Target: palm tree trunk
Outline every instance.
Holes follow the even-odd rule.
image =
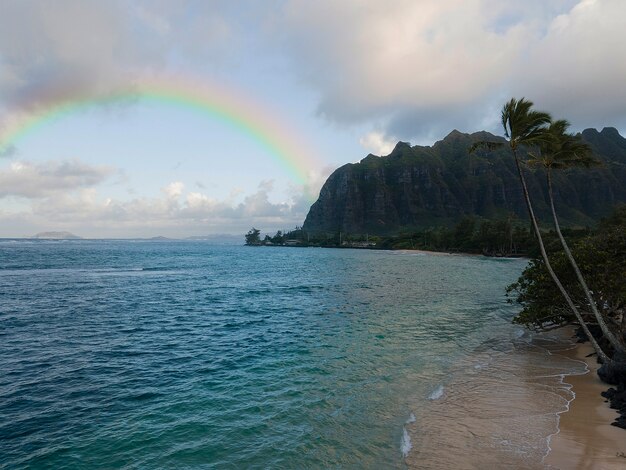
[[[516,149],[512,148],[513,154],[524,195],[526,204],[534,231],[539,244],[542,257],[547,270],[570,308],[574,314],[584,332],[587,336],[598,356],[604,364],[612,362],[605,352],[601,348],[589,330],[582,316],[573,302],[570,296],[563,286],[553,269],[549,261],[547,254],[534,212],[530,198],[525,178],[518,158]]]
[[[586,282],[571,252],[567,243],[562,234],[555,209],[552,180],[551,169],[547,167],[547,176],[548,192],[555,229],[565,253],[570,263],[576,274],[578,281],[583,289],[588,302],[597,321],[604,335],[616,351],[626,352],[623,342],[619,341],[618,339],[609,328],[599,311]]]

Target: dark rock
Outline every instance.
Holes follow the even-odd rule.
[[[626,363],[618,362],[612,362],[612,361],[601,365],[597,372],[600,379],[604,382],[608,384],[615,385],[626,383]]]
[[[610,403],[610,407],[618,411],[621,415],[611,424],[621,428],[626,429],[626,382],[622,382],[617,388],[610,388],[606,391],[602,392],[602,396],[608,399]]]
[[[613,356],[613,348],[603,335],[601,329],[598,325],[588,325],[589,330],[596,340],[604,352],[605,351],[609,356]],[[577,343],[585,343],[589,339],[580,326],[575,331],[575,337],[578,337]],[[622,362],[622,358],[614,358],[619,361]],[[598,357],[598,362],[601,363],[601,361]],[[595,352],[591,354],[589,355],[595,354]]]
[[[619,417],[611,424],[621,428],[626,429],[626,358],[621,354],[613,354],[611,363],[601,365],[597,372],[600,379],[605,383],[618,386],[615,388],[611,387],[606,391],[600,394],[608,400],[612,409],[616,409],[619,413]],[[591,333],[598,341],[604,351],[612,351],[609,344],[603,337],[599,326],[595,325],[589,325],[589,329]],[[579,326],[575,331],[575,336],[578,337],[578,342],[581,343],[588,341],[587,337]]]

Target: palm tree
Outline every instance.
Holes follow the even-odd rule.
[[[567,257],[585,294],[588,303],[603,334],[611,344],[615,351],[626,352],[623,339],[616,336],[611,330],[600,312],[588,286],[582,274],[560,229],[560,225],[555,208],[553,189],[552,171],[555,170],[576,167],[589,167],[600,163],[591,156],[591,148],[575,136],[567,133],[569,122],[565,120],[558,120],[551,123],[546,130],[546,137],[539,142],[540,155],[532,155],[528,161],[528,165],[541,166],[546,170],[548,193],[555,230]]]
[[[548,113],[532,110],[533,103],[525,98],[518,99],[512,98],[503,107],[501,114],[501,121],[508,141],[508,145],[513,155],[524,196],[525,201],[534,232],[538,242],[545,267],[591,343],[594,349],[603,362],[607,363],[611,361],[607,354],[603,351],[589,330],[587,325],[578,309],[551,266],[534,211],[518,153],[521,147],[530,147],[537,146],[547,138],[546,130],[552,119]],[[493,142],[476,142],[470,149],[470,153],[481,147],[486,147],[491,150],[503,144]]]

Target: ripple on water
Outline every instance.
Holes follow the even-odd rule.
[[[0,453],[7,468],[101,469],[111,468],[404,468],[404,455],[424,446],[415,429],[427,422],[430,410],[452,410],[442,404],[461,400],[451,371],[465,360],[468,368],[489,377],[490,371],[516,375],[497,361],[499,339],[511,337],[515,328],[508,322],[514,310],[504,302],[503,288],[520,273],[524,264],[491,262],[483,259],[350,250],[264,249],[213,246],[200,242],[83,241],[75,243],[0,243],[0,358]],[[543,390],[560,390],[553,400],[567,400],[567,393],[543,376]],[[467,406],[480,406],[479,388],[467,386]],[[441,396],[435,401],[427,397],[441,386]],[[501,441],[516,442],[502,432]]]

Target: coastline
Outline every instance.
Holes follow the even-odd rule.
[[[436,251],[427,250],[421,249],[389,249],[389,251],[411,254],[421,254],[437,256],[462,256],[479,257],[483,257],[497,259],[529,259],[525,256],[493,256],[487,255],[480,253],[468,252]]]
[[[589,343],[582,343],[571,349],[557,352],[553,354],[586,363],[589,372],[583,375],[569,375],[565,377],[564,382],[570,384],[575,395],[574,399],[570,402],[569,409],[559,415],[559,430],[551,436],[549,442],[550,450],[544,461],[548,469],[599,469],[614,470],[626,468],[626,430],[610,425],[618,415],[616,410],[611,409],[600,394],[610,386],[600,381],[596,372],[599,366],[594,356],[588,357],[594,351]]]
[[[595,469],[614,470],[626,468],[626,430],[610,425],[618,416],[601,395],[610,386],[600,381],[596,373],[598,366],[594,356],[586,357],[593,352],[589,343],[574,343],[573,327],[546,333],[526,333],[517,340],[513,339],[510,348],[503,348],[504,342],[494,348],[477,349],[459,363],[455,372],[429,398],[430,402],[427,409],[416,403],[412,409],[416,417],[405,423],[402,450],[408,468],[423,469],[457,468],[462,469],[484,468],[516,468],[561,470],[578,469]]]

